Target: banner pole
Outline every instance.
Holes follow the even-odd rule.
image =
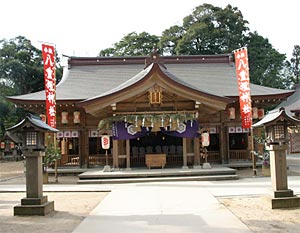
[[[251,138],[252,142],[251,145],[252,143],[251,148],[252,159],[253,175],[256,176],[257,174],[256,163],[256,159],[254,151],[254,140],[253,129],[251,126]]]

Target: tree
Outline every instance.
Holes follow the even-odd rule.
[[[162,32],[162,35],[158,44],[158,47],[163,54],[176,55],[176,49],[180,40],[183,36],[184,35],[184,31],[183,27],[176,25],[167,29]]]
[[[16,90],[16,94],[21,94],[30,93],[36,90],[42,90],[43,86],[43,67],[40,52],[33,46],[32,46],[30,41],[23,37],[20,36],[16,38],[9,41],[5,40],[0,41],[1,46],[0,55],[0,74],[1,79],[6,81],[6,84],[10,86]]]
[[[24,118],[26,112],[22,109],[15,109],[13,104],[8,102],[4,96],[10,96],[30,93],[42,90],[44,89],[44,76],[42,52],[31,44],[31,41],[22,36],[21,36],[8,40],[4,39],[0,40],[0,90],[1,88],[0,97],[0,136],[4,134],[4,129],[9,127],[15,124],[23,118]],[[56,74],[57,82],[62,78],[62,69],[59,65],[59,60],[56,56],[57,65]]]
[[[210,4],[204,4],[195,8],[192,13],[183,19],[182,25],[176,25],[172,26],[168,29],[164,30],[157,45],[160,52],[165,55],[208,55],[230,53],[239,48],[244,47],[248,47],[248,52],[251,82],[257,84],[271,87],[282,88],[286,88],[287,80],[282,70],[284,66],[285,55],[280,53],[269,43],[268,39],[262,37],[257,32],[251,33],[248,27],[248,21],[245,20],[240,10],[236,7],[228,5],[224,8],[216,7]],[[130,33],[119,42],[115,44],[114,48],[110,48],[101,51],[100,55],[105,56],[147,55],[151,54],[153,46],[155,45],[158,37],[153,38],[154,43],[148,43],[146,47],[142,42],[151,36],[147,33],[138,34],[134,33]]]
[[[0,80],[4,81],[6,85],[10,86],[16,90],[16,94],[25,94],[35,92],[44,89],[44,80],[43,62],[41,50],[38,49],[31,44],[31,41],[22,36],[19,36],[15,38],[8,41],[4,39],[0,41]],[[58,82],[62,75],[62,69],[58,66],[56,77],[58,77]],[[57,57],[57,65],[59,61]]]
[[[99,55],[102,56],[133,56],[148,55],[152,52],[154,48],[156,48],[159,41],[159,37],[150,34],[146,32],[143,32],[139,34],[135,32],[131,32],[123,37],[119,42],[115,43],[113,48],[108,48],[100,51]]]
[[[286,88],[286,80],[282,73],[284,66],[284,62],[287,57],[283,54],[279,53],[276,49],[274,49],[267,39],[261,36],[256,32],[249,34],[248,41],[248,48],[249,70],[251,83],[266,86],[277,88]]]
[[[287,76],[288,82],[288,86],[292,88],[294,86],[300,82],[300,46],[298,45],[294,45],[294,48],[292,54],[292,59],[291,57],[290,61],[286,61],[285,66],[285,75]]]
[[[248,32],[247,21],[243,19],[242,13],[235,7],[228,5],[223,9],[209,4],[204,4],[195,8],[191,15],[187,16],[183,19],[183,26],[173,26],[163,32],[159,45],[162,51],[172,54],[182,54],[186,55],[231,53],[235,49],[244,45],[245,37]]]

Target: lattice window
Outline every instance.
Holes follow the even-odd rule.
[[[27,132],[26,135],[26,145],[30,145],[31,146],[33,145],[37,145],[37,132]]]
[[[286,137],[284,136],[285,134],[284,126],[282,125],[278,125],[280,126],[274,126],[274,135],[275,139],[274,137],[275,140],[283,139]]]

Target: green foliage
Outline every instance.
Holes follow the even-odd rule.
[[[285,66],[286,64],[285,74],[287,78],[287,87],[288,85],[291,89],[293,87],[300,82],[300,46],[298,45],[294,45],[294,48],[292,54],[292,59],[291,57],[290,61],[286,61]]]
[[[12,103],[7,101],[5,97],[7,95],[13,95],[15,92],[15,90],[9,86],[5,86],[4,82],[0,82],[0,130],[0,139],[4,134],[6,129],[14,125],[18,122],[19,118],[18,117],[20,111],[17,110]]]
[[[45,156],[43,158],[43,165],[44,171],[46,171],[48,167],[54,167],[55,161],[59,160],[61,157],[61,153],[60,148],[57,147],[53,144],[55,143],[50,143],[48,142],[45,151]],[[48,141],[49,141],[50,138],[48,138]]]
[[[100,51],[100,56],[135,56],[148,55],[152,52],[154,48],[156,48],[159,41],[158,37],[154,35],[150,35],[149,33],[143,32],[139,34],[135,32],[131,32],[123,37],[119,42],[115,43],[113,48],[108,48]]]
[[[173,26],[163,32],[159,45],[160,48],[165,52],[172,54],[197,55],[230,53],[235,49],[240,47],[244,44],[245,36],[248,32],[247,21],[243,19],[242,13],[237,8],[230,5],[226,6],[224,9],[208,4],[204,4],[195,8],[191,15],[186,16],[183,20],[182,26]]]
[[[228,5],[224,8],[216,7],[210,4],[202,4],[194,9],[192,13],[183,19],[182,25],[175,25],[163,31],[161,37],[152,36],[145,32],[138,34],[134,32],[128,34],[118,42],[114,44],[114,47],[105,49],[100,52],[100,56],[119,56],[150,55],[156,45],[160,53],[166,55],[208,55],[230,53],[236,49],[247,46],[249,61],[251,82],[260,85],[284,89],[289,87],[290,83],[295,83],[299,81],[299,68],[300,48],[294,50],[294,60],[285,64],[285,55],[280,53],[269,43],[268,39],[262,37],[257,32],[251,33],[248,27],[248,21],[244,19],[240,10],[236,7]],[[284,73],[284,67],[288,72]]]
[[[42,60],[41,51],[34,47],[29,40],[20,36],[9,41],[5,40],[0,41],[1,48],[0,53],[0,75],[1,79],[6,80],[11,87],[15,89],[16,94],[23,94],[30,93],[34,91],[38,91],[43,89],[43,65]]]
[[[22,109],[16,109],[13,104],[7,101],[5,97],[30,93],[42,90],[44,89],[44,70],[43,65],[42,52],[31,44],[31,41],[22,36],[21,36],[8,40],[4,39],[0,40],[0,114],[0,138],[4,133],[5,129],[15,124],[26,116],[26,112]],[[62,69],[59,65],[59,60],[56,56],[57,67],[56,72],[57,82],[61,80],[62,74]]]
[[[284,67],[284,62],[286,58],[285,54],[281,54],[269,43],[268,39],[262,37],[256,32],[249,34],[248,41],[248,56],[250,77],[251,83],[270,87],[279,88],[286,88],[285,84],[286,81],[282,74],[282,71]]]
[[[184,29],[180,26],[176,25],[167,29],[162,32],[162,35],[158,44],[158,48],[165,54],[176,55],[176,49],[180,40],[183,37],[184,33]]]

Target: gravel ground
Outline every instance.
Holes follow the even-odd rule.
[[[26,196],[26,193],[22,192],[16,192],[12,193],[0,193],[0,233],[17,233],[21,232],[26,233],[28,232],[33,233],[49,232],[54,233],[68,233],[73,231],[80,223],[103,199],[107,194],[107,192],[44,192],[44,195],[48,196],[48,201],[54,201],[55,211],[45,216],[13,216],[13,206],[20,204],[20,200]],[[0,162],[0,184],[24,184],[25,182],[24,165],[22,161],[17,162]],[[77,178],[73,176],[61,176],[59,179],[59,183],[66,184],[76,184]],[[49,179],[50,183],[55,183],[54,177],[50,175]]]
[[[27,216],[25,217],[13,216],[13,206],[20,204],[20,200],[24,197],[25,193],[0,193],[0,233],[15,232],[24,232],[37,233],[49,231],[53,233],[65,233],[72,232],[76,227],[103,199],[108,194],[105,192],[53,192],[50,193],[44,192],[50,201],[55,200],[55,211],[45,216]],[[235,196],[233,197],[227,197],[217,198],[220,202],[240,219],[254,232],[279,232],[300,233],[300,208],[288,209],[272,210],[270,206],[270,200],[263,196]],[[19,184],[25,182],[24,173],[24,166],[22,161],[17,162],[10,162],[0,163],[0,184]],[[74,176],[58,176],[58,183],[65,184],[75,184],[78,178]],[[236,172],[240,178],[253,176],[253,169],[241,169]],[[300,176],[300,171],[288,170],[288,176],[295,175]],[[257,176],[263,176],[261,169],[257,169]],[[55,183],[54,177],[50,176],[49,183]]]

